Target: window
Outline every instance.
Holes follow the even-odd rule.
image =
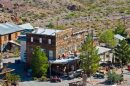
[[[42,38],[39,38],[39,43],[42,43]]]
[[[53,59],[53,51],[51,50],[49,50],[49,59]]]
[[[51,44],[51,39],[48,39],[48,44]]]
[[[33,42],[33,37],[31,37],[31,42]]]

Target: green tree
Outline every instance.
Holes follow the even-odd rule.
[[[82,79],[85,81],[86,81],[87,77],[91,76],[92,74],[96,72],[99,68],[99,64],[100,58],[98,54],[98,50],[96,48],[93,44],[93,40],[92,37],[88,37],[84,43],[81,47],[80,52],[81,50],[80,59],[82,63],[81,64],[81,68],[82,68],[84,73],[83,78],[85,75],[86,78]],[[83,83],[85,84],[85,82]]]
[[[106,32],[101,33],[99,38],[100,42],[106,43],[106,45],[110,47],[114,47],[116,44],[116,40],[114,39],[114,35],[113,31],[109,29],[109,30],[104,31]]]
[[[116,34],[120,34],[122,36],[126,37],[127,35],[126,30],[125,32],[126,29],[124,25],[120,24],[115,28],[114,34],[115,33]]]
[[[117,59],[121,65],[121,66],[129,64],[127,63],[130,62],[130,47],[127,43],[126,40],[119,41],[119,44],[115,47],[114,51],[115,59]]]
[[[31,66],[33,74],[33,76],[37,77],[46,76],[48,68],[48,59],[46,55],[43,51],[42,52],[40,47],[36,47],[33,53],[33,55],[31,61]]]

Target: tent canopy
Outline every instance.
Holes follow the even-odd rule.
[[[98,49],[98,54],[101,54],[111,51],[111,49],[103,47],[97,46],[96,49]]]

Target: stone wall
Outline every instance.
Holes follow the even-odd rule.
[[[57,59],[58,57],[63,55],[64,54],[69,54],[70,52],[74,53],[73,52],[78,50],[78,49],[84,41],[85,39],[85,37],[88,32],[84,30],[80,31],[76,31],[76,32],[72,29],[67,29],[63,31],[64,32],[57,33],[56,37],[57,35],[56,40],[56,55]]]

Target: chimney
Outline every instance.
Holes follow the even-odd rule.
[[[35,28],[35,33],[37,33],[39,28],[40,27],[35,27],[34,30]]]

